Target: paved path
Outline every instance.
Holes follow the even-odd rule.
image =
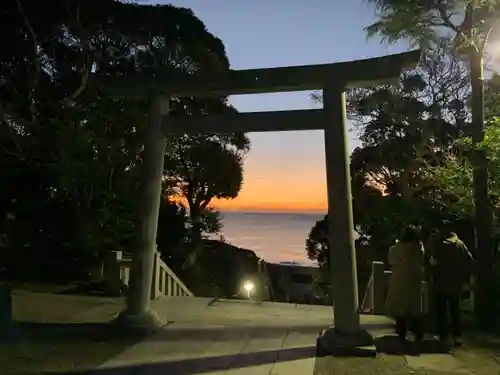
[[[383,354],[374,359],[364,358],[339,358],[335,357],[315,358],[315,345],[318,332],[332,323],[332,307],[271,303],[255,303],[248,301],[221,300],[214,303],[208,299],[198,298],[169,298],[154,302],[154,308],[169,324],[145,340],[135,345],[95,370],[94,375],[193,375],[197,374],[214,375],[333,375],[354,374],[367,375],[376,374],[459,375],[463,374],[486,375],[500,374],[500,367],[493,368],[495,361],[491,362],[484,372],[478,372],[473,362],[446,353],[422,353],[418,355],[407,355],[403,353]],[[390,331],[390,322],[387,318],[374,316],[362,316],[362,324],[378,337],[386,338]],[[379,339],[382,347],[384,339]]]

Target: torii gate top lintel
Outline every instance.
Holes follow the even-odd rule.
[[[322,89],[326,81],[337,80],[340,86],[347,88],[352,87],[363,87],[377,83],[389,83],[394,81],[403,70],[415,67],[421,57],[420,49],[407,52],[366,59],[326,64],[238,70],[230,70],[226,72],[205,77],[196,76],[162,77],[161,73],[155,76],[147,77],[139,77],[130,79],[107,82],[100,82],[105,90],[109,90],[116,96],[140,100],[153,95],[162,95],[176,98],[198,96],[222,96],[297,91]]]
[[[421,50],[415,50],[409,52],[367,59],[327,64],[268,68],[241,70],[230,70],[227,74],[215,75],[204,79],[200,77],[186,78],[179,82],[170,82],[165,89],[166,93],[171,97],[210,96],[218,96],[297,91],[321,89],[325,82],[330,79],[339,80],[339,84],[346,87],[361,87],[375,83],[386,83],[398,78],[400,72],[405,69],[415,67],[421,57]]]
[[[327,80],[338,80],[340,85],[347,87],[361,87],[375,83],[387,83],[395,80],[404,69],[415,67],[421,57],[421,50],[413,50],[413,51],[373,58],[326,64],[268,68],[241,70],[231,70],[225,74],[211,76],[204,79],[200,77],[184,78],[180,83],[172,82],[167,85],[166,92],[170,97],[213,96],[219,96],[266,93],[292,91],[297,91],[321,89]]]

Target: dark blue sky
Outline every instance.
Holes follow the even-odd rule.
[[[389,46],[383,45],[376,39],[367,41],[363,28],[375,20],[374,8],[362,0],[266,0],[177,0],[168,2],[180,6],[191,8],[206,25],[209,31],[224,41],[232,69],[239,69],[328,63],[373,57],[407,50],[406,45]],[[324,149],[322,130],[306,132],[251,133],[252,148],[245,164],[245,185],[239,197],[231,203],[232,207],[248,208],[283,207],[313,209],[326,204],[325,192]],[[301,109],[315,107],[307,92],[258,95],[247,95],[232,97],[231,102],[242,112],[288,109]],[[357,144],[353,133],[350,142],[351,149]],[[284,184],[288,186],[287,190],[278,192],[277,187],[281,189]]]

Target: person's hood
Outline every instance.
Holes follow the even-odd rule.
[[[458,237],[456,233],[450,232],[452,233],[450,233],[446,235],[444,240],[443,241],[444,244],[454,244],[458,241]]]

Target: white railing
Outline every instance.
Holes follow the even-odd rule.
[[[154,300],[164,296],[173,297],[194,297],[193,293],[185,285],[175,274],[160,257],[160,253],[156,252],[154,258],[154,263],[151,293],[151,299]],[[118,294],[123,291],[123,286],[129,286],[130,272],[132,264],[132,258],[128,257],[122,257],[121,252],[114,252],[107,263],[106,267],[106,278],[110,294]]]
[[[153,276],[153,280],[151,294],[151,299],[155,300],[163,296],[175,297],[179,296],[186,297],[194,297],[193,293],[185,285],[175,274],[160,257],[160,253],[156,252],[155,257]]]
[[[359,307],[359,312],[362,313],[372,313],[374,309],[374,304],[373,300],[374,300],[373,296],[374,292],[373,285],[373,274],[370,274],[370,275],[365,291],[363,299]]]

